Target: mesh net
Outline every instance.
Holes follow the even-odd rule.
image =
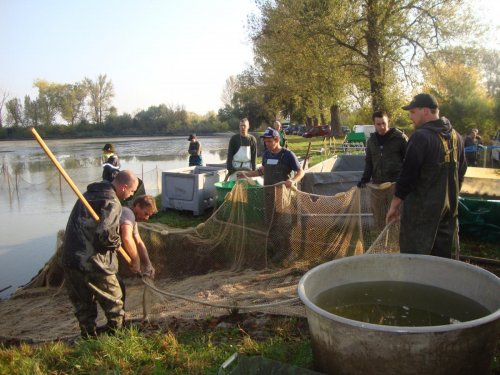
[[[308,193],[280,185],[262,187],[245,180],[237,182],[208,220],[194,228],[179,229],[156,223],[140,223],[141,236],[146,245],[157,274],[155,279],[126,277],[127,295],[125,306],[128,319],[143,319],[168,324],[169,318],[201,318],[239,312],[258,312],[294,316],[305,316],[305,310],[297,296],[297,285],[301,277],[314,266],[335,259],[367,253],[398,252],[399,222],[385,225],[385,214],[393,194],[393,185],[368,185],[363,189],[352,187],[330,196]],[[72,308],[63,290],[53,291],[63,283],[60,255],[63,233],[59,232],[56,253],[30,283],[0,305],[0,312],[5,318],[5,324],[0,323],[0,329],[9,337],[22,337],[40,341],[73,335],[79,331],[72,313]],[[15,197],[24,194],[35,188],[47,189],[47,179],[42,183],[18,181],[17,188],[12,179],[2,186]],[[39,318],[32,321],[19,311],[30,311],[35,307]],[[60,185],[55,174],[51,184],[64,192],[67,188],[65,184]],[[120,267],[121,276],[132,276],[124,262]],[[97,324],[105,324],[105,318],[101,311]],[[39,326],[40,319],[48,323],[42,330]],[[3,178],[12,178],[4,171]],[[57,319],[54,319],[54,311],[58,311]],[[347,180],[343,175],[341,186]]]
[[[399,252],[399,227],[397,222],[385,226],[385,217],[393,192],[393,184],[369,185],[363,189],[355,187],[333,196],[324,196],[306,193],[280,185],[262,187],[245,180],[238,182],[226,196],[222,204],[207,221],[194,228],[183,230],[170,228],[163,225],[143,223],[141,233],[157,272],[157,281],[145,280],[145,315],[151,318],[159,318],[171,315],[191,318],[209,316],[238,311],[257,311],[287,315],[304,315],[304,311],[296,293],[297,283],[305,272],[317,265],[335,259],[367,253],[380,253]]]

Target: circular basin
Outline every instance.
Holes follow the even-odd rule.
[[[500,278],[483,269],[463,262],[426,255],[396,254],[375,254],[348,257],[323,264],[312,269],[301,278],[298,287],[299,297],[305,305],[311,336],[314,358],[317,369],[325,373],[346,375],[353,374],[424,374],[428,375],[489,374],[500,329]],[[418,284],[431,287],[437,287],[471,299],[484,307],[489,313],[476,319],[452,324],[416,327],[373,324],[350,319],[329,312],[316,305],[318,295],[333,288],[354,283],[374,283],[386,281]]]

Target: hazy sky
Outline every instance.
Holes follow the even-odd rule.
[[[113,101],[119,112],[133,113],[137,110],[164,103],[170,105],[184,105],[186,110],[203,114],[211,110],[217,111],[221,106],[221,94],[227,78],[243,71],[247,65],[252,63],[252,48],[247,36],[247,15],[256,9],[252,0],[43,0],[0,0],[0,93],[7,90],[11,97],[23,98],[27,94],[34,98],[38,91],[32,88],[33,81],[38,78],[59,83],[74,83],[86,77],[94,79],[100,74],[106,74],[114,84],[115,94]]]
[[[13,97],[23,98],[27,94],[35,99],[37,92],[32,86],[34,80],[38,78],[58,83],[74,83],[86,77],[94,79],[100,74],[106,74],[114,84],[115,92],[113,103],[119,113],[126,112],[132,114],[155,104],[184,105],[186,110],[202,114],[212,110],[217,111],[222,105],[220,97],[227,78],[243,71],[252,61],[252,46],[248,39],[247,16],[256,10],[253,0],[8,0],[0,0],[0,94],[6,91]],[[484,22],[497,22],[500,11],[500,0],[474,0]],[[500,49],[499,36],[496,32],[491,39],[491,46]]]

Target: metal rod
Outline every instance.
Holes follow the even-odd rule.
[[[78,197],[82,203],[87,209],[93,218],[98,222],[101,221],[99,217],[83,195],[79,190],[70,177],[63,168],[40,136],[34,128],[31,128],[31,131],[37,141],[52,162]],[[131,263],[131,259],[124,249],[120,246],[118,250],[129,265]]]

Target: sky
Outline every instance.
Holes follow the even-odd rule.
[[[23,99],[25,95],[37,97],[37,90],[33,88],[34,79],[42,79],[57,83],[76,83],[87,77],[95,80],[99,74],[106,74],[114,86],[115,96],[112,101],[119,113],[126,112],[131,114],[154,105],[165,104],[173,106],[183,105],[186,110],[200,114],[215,111],[222,107],[221,96],[227,77],[240,73],[253,62],[252,46],[248,38],[247,15],[257,10],[252,0],[0,0],[0,95],[7,90],[10,98],[16,97]]]
[[[247,16],[257,11],[253,0],[0,0],[0,95],[7,91],[9,98],[17,97],[23,99],[25,95],[36,98],[37,90],[33,88],[34,79],[42,79],[56,83],[76,83],[87,77],[94,80],[101,74],[106,74],[114,86],[113,105],[122,113],[134,114],[153,105],[183,106],[188,111],[202,114],[222,108],[221,96],[227,78],[240,73],[253,62],[252,46],[248,36]],[[491,48],[500,49],[499,28],[500,0],[471,0],[482,21],[494,27],[486,44]]]

